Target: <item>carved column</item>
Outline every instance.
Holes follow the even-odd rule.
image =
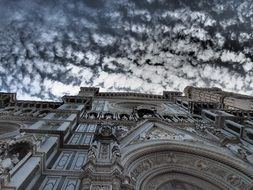
[[[82,179],[82,190],[102,190],[100,189],[107,190],[121,190],[122,182],[124,178],[123,178],[122,174],[123,168],[121,165],[121,154],[117,138],[116,137],[116,126],[112,125],[108,123],[104,123],[99,125],[94,137],[94,140],[91,147],[88,152],[87,163],[83,167],[84,173]]]

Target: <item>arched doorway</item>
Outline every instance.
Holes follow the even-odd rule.
[[[126,147],[122,156],[123,158],[122,162],[125,169],[124,175],[129,177],[129,183],[132,189],[141,190],[166,190],[175,189],[186,190],[190,189],[197,190],[207,189],[212,190],[235,189],[251,189],[253,182],[253,173],[252,166],[246,164],[241,160],[233,157],[226,153],[220,152],[219,148],[215,150],[215,148],[197,144],[191,144],[184,142],[168,142],[165,141],[161,142],[151,142],[141,143],[137,145]]]

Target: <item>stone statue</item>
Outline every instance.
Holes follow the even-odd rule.
[[[125,115],[124,115],[120,118],[123,120],[128,120],[128,117]]]
[[[97,155],[96,157],[97,151],[98,146],[97,148],[97,142],[95,141],[90,148],[89,148],[87,157],[89,161],[92,161],[94,163],[96,159]]]
[[[112,150],[112,158],[113,162],[116,162],[114,161],[119,162],[121,155],[121,154],[118,143],[114,143]]]
[[[111,120],[112,119],[112,115],[108,114],[106,114],[105,117],[106,120]]]
[[[19,159],[19,153],[14,154],[12,156],[12,160],[11,158],[12,163],[16,165],[20,160]]]
[[[89,119],[95,119],[97,117],[93,114],[90,114],[89,117]]]

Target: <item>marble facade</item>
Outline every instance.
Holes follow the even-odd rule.
[[[175,190],[229,189],[248,190],[253,189],[253,97],[223,91],[217,88],[206,88],[186,87],[184,93],[172,91],[164,91],[163,95],[115,92],[99,92],[99,88],[87,87],[81,87],[78,95],[68,96],[63,96],[61,102],[25,101],[16,99],[15,93],[0,93],[0,189],[7,190],[57,190],[61,189],[70,190]]]

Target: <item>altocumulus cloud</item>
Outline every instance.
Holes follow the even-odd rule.
[[[252,80],[253,72],[253,5],[251,0],[207,0],[203,1],[193,0],[151,0],[143,1],[125,0],[111,1],[101,0],[97,1],[89,0],[84,1],[78,0],[22,0],[16,1],[0,0],[0,85],[1,91],[8,91],[17,92],[20,99],[41,99],[56,100],[64,94],[74,94],[78,92],[79,86],[98,86],[104,91],[131,91],[153,93],[160,93],[164,90],[181,90],[187,85],[210,86],[216,86],[224,89],[242,93],[252,94],[253,84]]]

